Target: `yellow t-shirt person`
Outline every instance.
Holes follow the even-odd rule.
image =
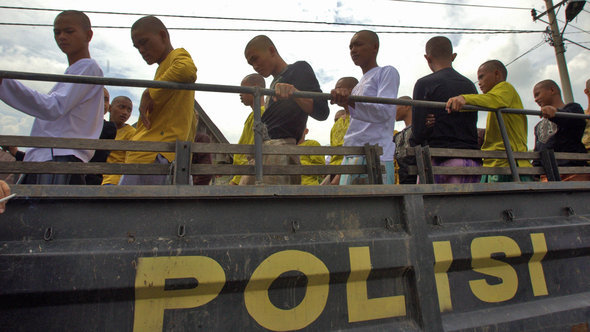
[[[491,90],[484,94],[472,94],[462,95],[465,99],[467,104],[491,108],[507,108],[524,109],[520,97],[514,88],[510,83],[503,81],[494,86]],[[527,142],[527,132],[528,132],[526,115],[522,114],[509,114],[503,113],[503,117],[511,147],[514,152],[524,152],[528,151]],[[485,136],[481,150],[486,151],[506,151],[496,116],[494,112],[488,112]],[[483,167],[509,167],[508,159],[495,159],[485,158],[483,161]],[[526,160],[517,160],[518,167],[531,167],[530,161]]]
[[[126,141],[130,140],[134,136],[136,129],[129,125],[125,124],[122,128],[118,129],[116,135],[115,140]],[[107,163],[124,163],[125,161],[126,151],[111,151],[107,159]],[[121,177],[121,174],[103,174],[103,180],[102,185],[110,184],[113,185],[117,185]]]
[[[239,140],[237,144],[251,145],[254,144],[253,118],[254,114],[255,113],[251,112],[245,121],[243,130]],[[245,154],[233,154],[233,165],[248,165],[248,161]],[[230,181],[239,186],[241,175],[235,175]],[[261,105],[261,116],[265,111],[265,107]]]
[[[344,137],[348,129],[350,122],[350,115],[347,114],[345,118],[341,118],[336,121],[333,126],[330,133],[330,146],[336,147],[343,146],[344,141]],[[343,155],[332,155],[330,161],[329,165],[340,165],[343,159]]]
[[[193,140],[190,136],[191,128],[196,125],[194,113],[194,90],[175,90],[150,88],[149,93],[154,103],[153,111],[149,115],[151,128],[147,130],[142,121],[138,121],[136,133],[131,140],[136,141],[176,142],[176,140],[187,141]],[[159,66],[155,74],[154,80],[187,83],[193,83],[196,79],[196,68],[189,53],[183,48],[172,50]],[[125,163],[152,163],[156,158],[158,152],[127,151]],[[171,163],[174,159],[176,154],[172,152],[160,153]]]
[[[300,155],[300,161],[301,165],[325,165],[325,161],[324,156],[320,155]],[[319,185],[323,178],[323,175],[301,175],[301,185]],[[314,140],[305,140],[305,141],[297,145],[302,146],[321,146],[321,144]]]

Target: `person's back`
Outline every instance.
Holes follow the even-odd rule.
[[[137,130],[131,141],[148,141],[173,142],[177,140],[184,141],[193,141],[194,137],[189,137],[195,132],[196,120],[194,113],[194,90],[177,90],[154,88],[149,88],[144,91],[139,107],[140,113]],[[168,31],[160,20],[152,16],[146,16],[135,22],[131,30],[132,42],[148,65],[159,63],[153,80],[185,83],[193,83],[196,79],[196,68],[190,55],[187,51],[181,48],[173,49]],[[126,157],[126,163],[171,163],[175,158],[175,154],[171,152],[156,153],[150,152],[128,151]],[[132,176],[126,175],[121,178],[121,184],[165,184],[169,182],[165,176]]]
[[[477,140],[477,112],[467,112],[447,113],[445,109],[429,108],[414,105],[412,109],[413,126],[412,145],[427,145],[431,147],[442,148],[478,149]],[[433,73],[421,78],[415,83],[413,93],[413,100],[420,100],[445,102],[455,96],[465,94],[476,94],[477,90],[471,81],[453,69],[452,65],[457,55],[453,50],[451,42],[448,38],[441,36],[432,37],[426,44],[424,57]],[[426,128],[426,117],[430,114],[434,114],[434,126]]]
[[[429,108],[414,105],[412,113],[413,123],[412,130],[411,145],[422,145],[437,148],[464,149],[479,149],[477,130],[477,112],[463,112],[447,113],[444,108]],[[452,64],[457,54],[453,52],[452,44],[448,38],[441,36],[435,36],[428,41],[425,48],[425,59],[433,73],[419,79],[414,86],[413,99],[420,100],[445,102],[455,96],[465,94],[476,94],[477,90],[471,81],[453,69]],[[431,159],[434,166],[462,167],[473,166],[481,166],[481,159],[473,158],[444,158],[439,157]],[[480,176],[460,175],[435,175],[435,183],[462,183],[479,182]],[[433,125],[427,127],[427,118],[433,121]]]
[[[482,64],[478,70],[478,83],[483,94],[467,94],[451,98],[447,102],[447,108],[448,112],[461,110],[465,104],[480,106],[488,108],[507,108],[524,109],[520,97],[513,86],[506,81],[507,73],[505,66],[499,60],[491,60]],[[528,152],[527,141],[527,119],[525,114],[516,114],[504,113],[503,117],[508,137],[512,150],[516,152]],[[481,150],[486,151],[505,151],[505,147],[495,113],[488,112],[484,141]],[[484,158],[483,167],[509,167],[508,159]],[[502,182],[511,181],[511,177],[504,175],[484,175],[481,182]],[[521,159],[516,161],[519,167],[531,167],[530,161]],[[530,182],[531,176],[521,176],[521,180]]]
[[[101,132],[103,121],[103,85],[64,83],[57,83],[48,94],[43,94],[26,87],[17,81],[5,79],[0,81],[0,99],[20,111],[35,117],[31,131],[31,136],[50,137],[98,139]],[[89,18],[82,12],[69,10],[59,13],[54,22],[54,37],[62,52],[66,54],[69,66],[64,73],[70,75],[97,76],[102,77],[103,73],[96,61],[90,58],[88,47],[93,35]],[[48,161],[77,162],[88,162],[94,154],[92,150],[33,148],[28,150],[24,157],[25,161],[41,162]],[[20,182],[27,184],[85,184],[84,176],[77,174],[27,174]]]

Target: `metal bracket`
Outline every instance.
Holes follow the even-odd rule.
[[[442,226],[443,224],[443,220],[442,216],[436,215],[432,218],[434,219],[434,224],[438,226]]]
[[[292,230],[294,233],[298,231],[300,229],[300,225],[299,221],[295,220],[291,222]]]
[[[392,217],[386,217],[385,220],[385,225],[386,229],[393,230],[395,226],[394,221]]]
[[[182,224],[178,226],[177,235],[179,238],[183,238],[185,236],[186,232],[186,228],[184,224]]]
[[[568,217],[575,216],[575,212],[573,208],[571,207],[565,207],[564,209],[566,213],[566,214]]]
[[[508,209],[503,211],[504,220],[508,222],[513,222],[515,218],[514,213],[512,209]]]
[[[52,227],[48,227],[45,232],[43,237],[45,241],[51,241],[53,238],[53,231]]]

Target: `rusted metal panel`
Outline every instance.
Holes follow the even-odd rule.
[[[587,322],[590,312],[589,273],[590,213],[590,189],[579,184],[509,184],[497,185],[433,185],[411,186],[363,186],[335,189],[263,186],[236,190],[229,188],[160,187],[159,193],[153,188],[93,188],[69,186],[13,186],[19,197],[9,203],[7,212],[0,216],[0,304],[0,325],[9,330],[156,330],[160,331],[229,330],[344,330],[492,330],[496,331],[568,329]]]

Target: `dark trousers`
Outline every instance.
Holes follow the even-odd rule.
[[[51,184],[58,185],[82,185],[86,184],[83,174],[23,174],[17,183],[22,184],[38,184],[47,185]],[[67,155],[65,156],[54,156],[52,161],[57,162],[83,162],[73,155]]]

